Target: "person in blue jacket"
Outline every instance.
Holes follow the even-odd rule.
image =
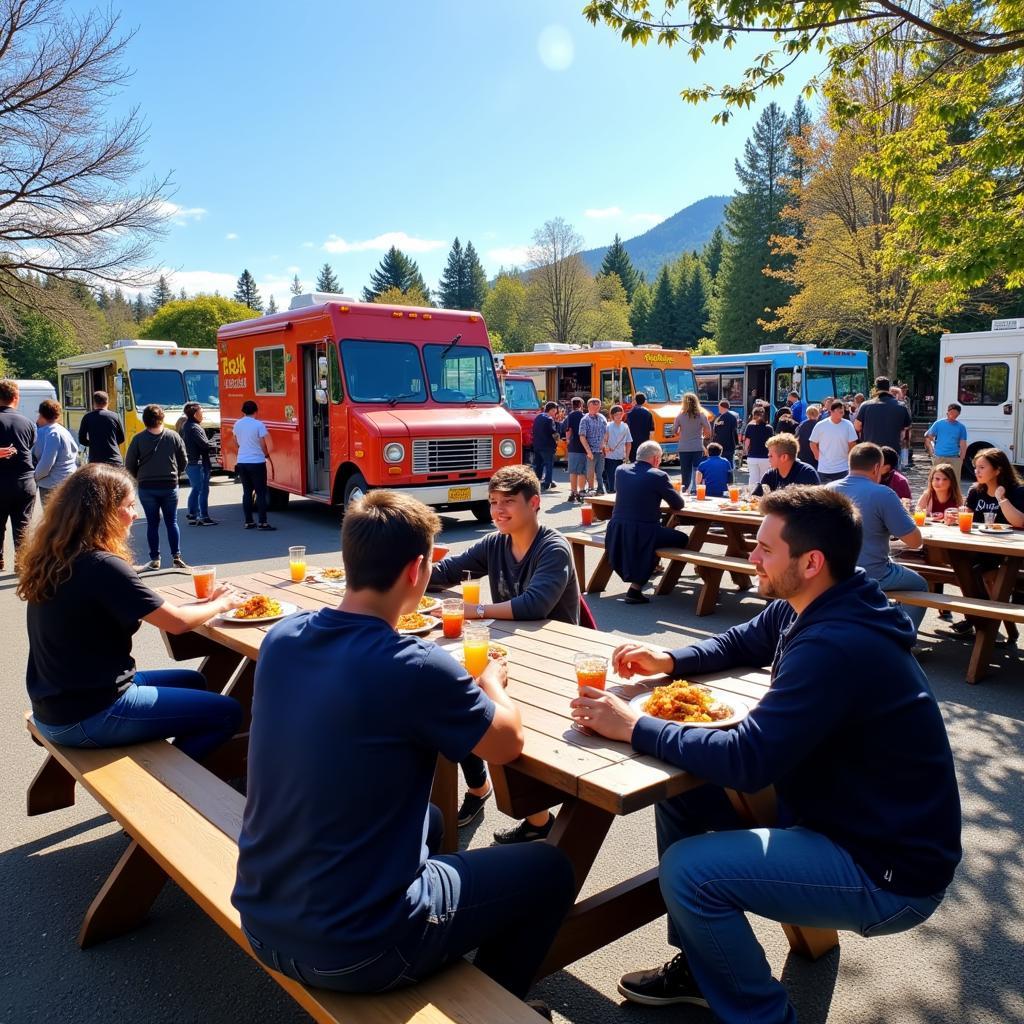
[[[685,547],[689,539],[684,532],[663,526],[661,518],[663,502],[676,511],[684,507],[684,500],[672,485],[666,473],[660,469],[663,452],[657,441],[644,441],[635,453],[636,462],[618,467],[615,477],[616,501],[606,535],[606,549],[611,568],[630,585],[624,598],[626,604],[648,604],[650,599],[643,594],[642,587],[650,578],[658,561],[656,551],[664,547]]]
[[[618,992],[645,1006],[681,1003],[709,1006],[719,1021],[796,1023],[796,1014],[744,915],[748,912],[781,922],[854,931],[868,937],[902,932],[928,919],[940,904],[961,857],[960,802],[952,755],[940,711],[927,679],[911,653],[916,631],[908,618],[855,563],[861,537],[860,515],[847,497],[825,487],[790,487],[767,496],[760,506],[766,515],[750,558],[757,570],[760,595],[775,599],[757,617],[718,636],[668,653],[629,642],[613,652],[613,668],[623,677],[663,673],[679,680],[737,668],[771,666],[771,688],[735,729],[694,728],[640,714],[617,696],[589,688],[571,703],[573,718],[600,734],[692,772],[708,784],[661,803],[656,810],[661,888],[669,914],[669,940],[681,953],[660,968],[623,975]],[[778,826],[750,829],[739,821],[724,790],[753,793],[774,784],[778,802]]]

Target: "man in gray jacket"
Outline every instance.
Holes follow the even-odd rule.
[[[40,403],[37,421],[37,436],[32,451],[35,462],[34,474],[41,503],[45,507],[55,488],[77,470],[78,444],[61,423],[61,407],[59,401],[47,399]]]

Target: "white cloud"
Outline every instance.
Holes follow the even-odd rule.
[[[622,208],[615,206],[605,208],[592,208],[584,210],[584,216],[593,219],[602,219],[622,216]]]
[[[501,267],[523,266],[528,260],[529,246],[518,246],[500,247],[489,250],[487,256],[490,265],[494,268]]]
[[[332,233],[321,247],[326,251],[335,254],[369,251],[385,251],[394,246],[407,253],[423,253],[433,251],[442,247],[446,244],[443,240],[434,240],[418,238],[403,232],[387,232],[373,238],[361,241],[350,242]]]
[[[572,65],[574,58],[574,45],[572,37],[566,28],[560,25],[550,25],[542,30],[538,38],[537,47],[541,61],[547,69],[555,71],[565,71]]]
[[[628,218],[630,222],[635,223],[644,224],[648,226],[653,226],[660,223],[666,219],[666,215],[655,213],[637,213],[632,215]]]
[[[201,293],[212,294],[217,292],[229,298],[234,292],[237,285],[238,275],[213,271],[197,270],[188,271],[165,268],[160,271],[167,279],[170,286],[176,294],[183,287],[190,297]]]
[[[302,268],[296,265],[292,265],[285,268],[288,273],[293,275],[301,273]]]
[[[170,220],[176,226],[187,226],[189,222],[197,222],[203,218],[208,211],[204,208],[198,207],[186,207],[167,201],[161,201],[158,205],[159,212]]]
[[[234,232],[230,232],[225,235],[225,239],[230,241],[237,240],[239,236]]]

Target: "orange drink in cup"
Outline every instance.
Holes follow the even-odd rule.
[[[696,496],[697,500],[702,501],[706,499],[706,484],[700,483],[696,485]]]
[[[480,604],[480,585],[479,580],[471,578],[471,574],[468,570],[464,576],[462,584],[462,592],[463,600],[466,605],[474,606]]]
[[[913,513],[913,518],[915,523],[918,527],[925,526],[927,519],[927,510],[920,508],[916,508]]]
[[[211,565],[194,566],[192,570],[193,585],[197,599],[202,600],[209,599],[215,589],[216,581],[216,567]]]
[[[443,634],[445,638],[454,639],[462,636],[464,617],[464,604],[462,600],[457,598],[442,599],[442,616]]]
[[[489,628],[477,622],[463,622],[463,651],[465,666],[470,675],[476,678],[484,671],[488,664]]]
[[[974,518],[973,511],[966,507],[961,507],[958,511],[958,520],[961,533],[970,533]]]
[[[585,504],[580,507],[581,517],[582,526],[590,526],[593,522],[593,506]]]
[[[583,688],[588,686],[597,689],[604,690],[606,685],[608,658],[602,655],[582,652],[575,655],[574,660],[574,666],[580,691],[582,693]]]
[[[682,480],[676,480],[672,482],[674,488],[677,492],[681,492],[682,488]]]
[[[733,503],[738,503],[740,494],[739,487],[735,485],[730,485],[728,491],[729,500]]]
[[[293,582],[300,582],[304,581],[307,571],[306,554],[306,548],[303,546],[293,546],[289,548],[289,561],[290,577]]]

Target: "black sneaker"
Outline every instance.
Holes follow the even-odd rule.
[[[277,527],[265,522],[258,524],[258,530],[263,531],[276,531]]]
[[[973,624],[968,620],[965,619],[953,624],[952,629],[953,632],[959,634],[967,634],[973,632],[974,628]]]
[[[186,514],[186,518],[190,523],[195,521],[197,518],[196,516],[190,513]]]
[[[208,517],[200,520],[201,525],[206,526],[211,526],[218,525],[220,522]]]
[[[250,530],[256,529],[256,523],[252,522],[246,522],[243,529]]]
[[[633,605],[646,604],[650,603],[650,598],[643,594],[643,592],[638,590],[628,590],[623,599],[624,603]]]
[[[463,827],[469,824],[482,815],[486,801],[491,797],[493,790],[481,797],[467,792],[458,811],[457,820],[458,827]]]
[[[542,840],[546,839],[553,826],[554,820],[553,816],[549,816],[548,820],[543,826],[534,826],[525,819],[514,826],[507,829],[495,831],[492,835],[496,844],[507,845]]]
[[[655,969],[624,974],[618,982],[618,992],[631,1002],[649,1006],[659,1006],[682,1003],[708,1008],[708,1002],[702,995],[693,977],[684,954],[680,952],[669,962]]]

